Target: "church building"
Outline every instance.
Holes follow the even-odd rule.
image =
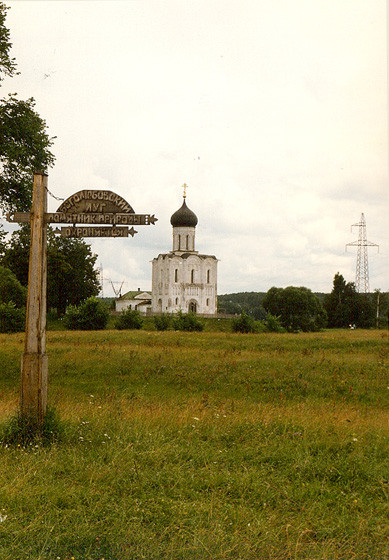
[[[152,313],[175,313],[181,310],[185,313],[190,312],[207,315],[217,315],[217,258],[212,255],[201,254],[195,250],[195,236],[198,220],[196,215],[188,207],[186,203],[186,185],[184,185],[183,205],[173,214],[170,221],[173,229],[173,248],[170,252],[158,255],[152,262]]]

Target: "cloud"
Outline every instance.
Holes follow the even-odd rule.
[[[334,274],[339,270],[349,281],[355,278],[355,255],[344,254],[344,246],[350,239],[350,226],[365,212],[369,238],[380,245],[380,255],[371,254],[371,285],[388,290],[389,266],[387,160],[386,40],[384,0],[366,4],[365,0],[269,2],[265,0],[179,2],[179,0],[141,2],[11,2],[7,21],[21,75],[3,83],[3,91],[18,91],[22,97],[35,96],[39,113],[46,119],[55,140],[56,165],[49,175],[50,190],[65,197],[83,188],[109,189],[119,193],[140,213],[155,213],[159,219],[156,226],[141,229],[134,239],[90,241],[109,275],[118,279],[127,278],[129,287],[151,287],[151,258],[171,249],[170,215],[181,206],[182,183],[188,183],[188,204],[198,216],[197,248],[219,257],[219,290],[266,290],[273,285],[305,285],[315,290],[330,290]]]

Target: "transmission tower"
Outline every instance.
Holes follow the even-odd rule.
[[[358,227],[359,231],[358,240],[350,243],[346,244],[346,252],[348,246],[357,246],[358,248],[357,252],[356,275],[356,279],[355,283],[357,292],[362,293],[369,293],[369,280],[368,257],[368,247],[374,246],[378,247],[379,252],[379,245],[368,241],[366,233],[366,221],[363,213],[362,212],[360,222],[352,225],[351,228],[351,232],[353,227]]]
[[[100,292],[102,299],[104,296],[104,284],[103,267],[101,261],[98,270],[98,278],[100,285]]]

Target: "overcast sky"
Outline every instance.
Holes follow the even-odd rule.
[[[35,97],[38,112],[47,122],[50,135],[57,137],[53,148],[57,164],[49,173],[49,190],[63,198],[83,189],[109,189],[123,196],[138,213],[153,213],[160,219],[155,226],[139,227],[135,238],[89,240],[107,279],[125,282],[123,289],[151,289],[151,259],[172,249],[171,214],[182,205],[182,183],[188,183],[187,204],[198,215],[196,250],[220,258],[218,294],[242,291],[267,291],[270,287],[305,286],[315,291],[331,292],[334,274],[339,271],[349,281],[355,281],[356,246],[345,252],[345,244],[358,239],[358,228],[349,229],[365,213],[368,240],[381,246],[369,249],[370,289],[389,290],[389,201],[387,155],[387,87],[386,6],[384,0],[209,0],[5,1],[9,7],[7,22],[20,75],[4,81],[0,93],[17,92],[20,98]],[[55,211],[60,203],[50,198],[49,211]],[[106,280],[103,295],[113,294]]]

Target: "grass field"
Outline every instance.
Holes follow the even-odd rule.
[[[223,332],[186,333],[141,331],[48,332],[50,380],[49,400],[62,419],[65,431],[62,441],[46,448],[38,443],[24,447],[0,445],[0,560],[109,560],[167,559],[334,560],[389,559],[387,540],[389,356],[388,333],[383,331],[330,331],[312,334],[274,334],[240,335]],[[24,335],[0,335],[0,422],[4,423],[18,408],[19,365]]]

